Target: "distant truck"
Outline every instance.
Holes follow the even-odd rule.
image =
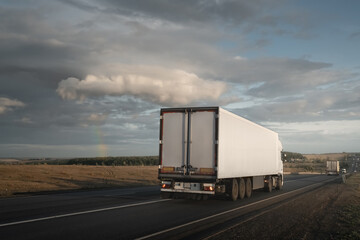
[[[250,197],[254,189],[264,189],[271,192],[273,188],[281,189],[283,185],[283,175],[282,146],[277,133],[234,114],[219,107],[195,107],[191,108],[161,108],[160,117],[159,168],[158,177],[161,181],[161,194],[163,198],[182,197],[194,199],[206,199],[210,196],[217,195],[226,195],[234,201],[239,198]]]
[[[326,174],[329,175],[339,175],[340,171],[340,168],[339,161],[333,160],[327,160],[326,165]]]

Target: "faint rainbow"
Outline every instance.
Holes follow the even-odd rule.
[[[92,126],[92,130],[95,137],[97,144],[98,142],[97,149],[97,155],[100,157],[104,157],[108,156],[108,148],[106,144],[104,142],[104,135],[100,127],[98,126]]]

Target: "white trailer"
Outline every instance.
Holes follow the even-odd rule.
[[[326,165],[326,171],[327,175],[339,175],[340,171],[339,161],[335,160],[327,160]]]
[[[277,133],[254,123],[219,107],[196,107],[192,108],[161,108],[160,117],[159,171],[158,176],[161,181],[161,192],[163,197],[169,197],[184,196],[196,199],[205,199],[210,195],[226,194],[234,201],[239,198],[250,197],[253,190],[262,188],[271,191],[275,187],[281,190],[283,183],[283,163],[281,157],[282,146]]]

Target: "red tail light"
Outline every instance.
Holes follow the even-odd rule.
[[[214,191],[215,189],[215,185],[213,184],[203,184],[203,190],[206,191]]]
[[[171,188],[171,182],[164,182],[163,180],[161,187],[161,188],[166,189],[167,189]]]

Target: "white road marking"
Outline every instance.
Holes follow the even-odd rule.
[[[48,220],[53,219],[66,217],[80,215],[98,212],[106,211],[111,210],[138,206],[156,203],[166,201],[172,200],[170,199],[161,199],[163,200],[159,200],[144,202],[137,203],[124,205],[106,208],[104,208],[92,210],[77,212],[66,214],[52,216],[40,218],[32,219],[21,221],[13,222],[2,224],[0,224],[0,227],[4,227],[8,226],[21,224],[34,222]]]
[[[328,180],[317,183],[301,188],[285,193],[268,198],[252,203],[242,206],[219,213],[206,217],[196,220],[180,225],[167,229],[151,234],[135,239],[137,240],[141,240],[149,238],[168,232],[184,227],[200,222],[213,218],[230,213],[244,208],[258,204],[263,202],[281,197],[304,189],[309,188],[315,185],[319,185],[327,182],[334,181],[334,179],[329,179],[331,180]]]

